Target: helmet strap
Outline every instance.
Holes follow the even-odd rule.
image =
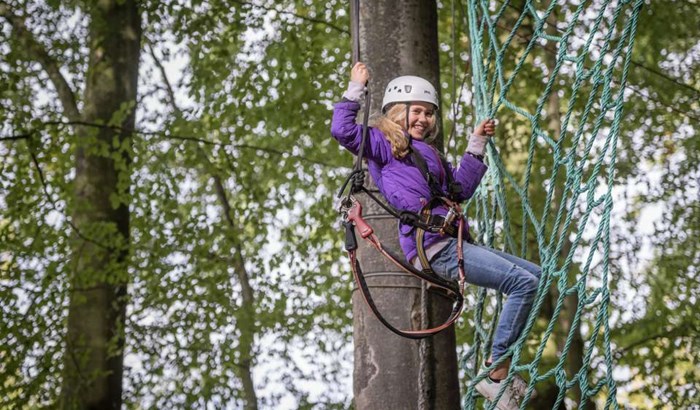
[[[409,120],[411,103],[407,101],[406,106],[406,131],[410,136],[409,130],[410,124]]]

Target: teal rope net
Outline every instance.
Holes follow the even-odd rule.
[[[572,401],[580,408],[604,402],[605,408],[618,408],[609,326],[610,223],[619,132],[628,71],[637,23],[643,1],[595,1],[557,2],[468,0],[466,11],[472,60],[473,102],[476,120],[494,117],[501,121],[496,142],[491,141],[488,151],[489,172],[467,208],[477,222],[478,242],[539,262],[543,270],[538,293],[524,332],[502,360],[513,359],[506,386],[517,371],[530,382],[520,408],[525,408],[541,386],[555,386],[553,409]],[[473,387],[488,374],[481,364],[490,356],[489,348],[501,305],[500,295],[490,299],[484,289],[478,294],[474,316],[475,336],[459,362],[469,381],[462,404],[464,409],[474,409],[481,401]],[[504,150],[499,135],[516,134],[520,145]],[[580,344],[578,365],[572,369],[572,345]],[[487,409],[495,409],[495,403],[485,403]],[[530,95],[521,95],[524,88]]]

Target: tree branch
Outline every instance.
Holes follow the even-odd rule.
[[[160,60],[156,55],[151,43],[150,39],[147,39],[148,46],[149,52],[155,63],[160,73],[166,88],[166,89],[170,104],[179,117],[181,117],[182,113],[181,109],[177,105],[174,90],[167,76],[166,70]]]
[[[229,146],[233,148],[252,150],[280,156],[287,154],[291,157],[296,157],[298,160],[331,168],[339,168],[341,166],[327,162],[313,159],[298,155],[293,154],[288,150],[284,150],[242,143],[233,143],[229,145],[220,142],[212,141],[197,137],[191,136],[168,134],[164,131],[147,131],[135,129],[131,130],[126,130],[119,126],[93,123],[84,121],[70,121],[66,122],[58,121],[46,121],[42,124],[52,126],[71,126],[75,125],[98,128],[107,128],[116,131],[124,131],[133,132],[134,134],[150,136],[160,136],[164,139],[190,141],[212,146]],[[0,137],[0,141],[7,140],[14,140],[31,138],[31,134],[35,130],[31,130],[26,133],[4,137]]]
[[[628,352],[653,341],[665,338],[670,339],[680,337],[686,337],[691,336],[695,333],[697,333],[698,328],[690,322],[686,323],[682,321],[679,325],[669,329],[664,329],[656,334],[648,335],[625,346],[617,349],[614,354],[614,359],[619,360]]]
[[[44,46],[36,40],[32,32],[28,30],[25,24],[25,19],[16,15],[11,11],[12,7],[4,1],[0,0],[0,17],[3,17],[9,23],[20,42],[26,52],[28,57],[40,63],[43,68],[56,89],[64,110],[64,115],[72,121],[76,121],[80,119],[81,115],[77,105],[75,95],[73,91],[65,78],[60,72],[60,68],[56,60],[51,57]]]
[[[306,16],[300,15],[295,13],[277,9],[273,7],[271,7],[260,5],[238,0],[234,0],[233,2],[247,7],[262,9],[268,11],[273,11],[280,14],[284,14],[292,16],[303,20],[312,23],[319,24],[327,26],[332,29],[344,34],[350,35],[349,30],[344,29],[331,23],[327,21]]]
[[[28,139],[31,137],[31,133],[24,133],[26,134],[9,135],[11,136],[0,137],[0,141],[11,141],[15,140]]]
[[[39,161],[36,155],[32,150],[31,145],[28,148],[33,163],[35,167],[46,198],[54,211],[59,212],[64,215],[65,221],[75,232],[79,237],[86,241],[94,244],[99,247],[108,251],[114,251],[113,247],[103,244],[92,238],[82,233],[82,231],[74,224],[69,216],[62,212],[60,210],[57,204],[51,195],[48,188],[48,184],[39,163]]]

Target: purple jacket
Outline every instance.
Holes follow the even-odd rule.
[[[398,209],[419,212],[431,197],[429,186],[419,168],[415,166],[409,156],[399,160],[392,155],[390,144],[379,129],[370,128],[363,156],[368,160],[369,172],[379,189],[390,205]],[[431,173],[440,179],[443,190],[447,193],[447,180],[444,172],[451,172],[455,180],[463,187],[458,201],[463,202],[470,198],[474,193],[487,169],[486,165],[474,157],[465,154],[456,170],[449,164],[447,171],[443,167],[436,148],[421,140],[413,140],[412,147],[423,155]],[[362,137],[362,126],[356,123],[356,117],[360,107],[360,103],[349,101],[335,103],[331,128],[331,134],[341,145],[357,156]],[[417,254],[414,228],[408,225],[399,224],[399,242],[407,260],[411,261]],[[426,248],[445,238],[443,235],[426,232],[424,242]],[[447,212],[446,207],[440,206],[433,209],[433,214],[444,216]]]

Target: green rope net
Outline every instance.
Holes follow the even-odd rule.
[[[517,371],[530,381],[521,408],[533,403],[533,392],[547,386],[555,389],[553,408],[577,402],[580,409],[597,402],[618,409],[609,326],[609,279],[610,223],[616,162],[616,149],[631,53],[638,17],[643,1],[587,1],[555,2],[469,0],[466,12],[471,48],[474,92],[473,101],[476,119],[500,118],[499,135],[530,135],[526,143],[523,137],[508,158],[501,147],[502,158],[491,141],[488,152],[489,172],[467,208],[477,222],[478,241],[539,262],[543,269],[538,294],[523,334],[509,351],[512,363],[507,385]],[[473,387],[487,375],[481,365],[490,353],[489,348],[501,305],[500,297],[487,301],[487,291],[478,293],[474,315],[475,337],[459,363],[469,381],[462,405],[464,409],[473,409],[479,402]],[[572,345],[580,345],[576,367],[572,365]],[[539,86],[528,86],[530,96],[521,95],[526,80]],[[494,408],[496,403],[485,403],[488,409]],[[541,93],[532,97],[532,89]],[[531,113],[525,107],[535,107]]]

